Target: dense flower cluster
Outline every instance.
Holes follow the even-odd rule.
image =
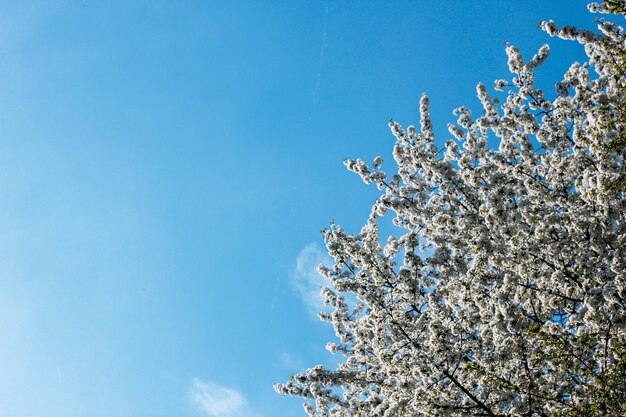
[[[328,350],[345,355],[337,370],[315,367],[276,387],[279,392],[311,399],[304,406],[309,416],[486,416],[623,415],[626,367],[626,203],[622,190],[615,188],[624,174],[624,151],[611,145],[626,133],[624,62],[626,36],[619,25],[599,19],[599,33],[544,22],[539,25],[551,36],[579,41],[585,48],[589,62],[573,64],[556,87],[556,97],[550,98],[534,84],[536,68],[549,56],[547,44],[529,61],[524,60],[515,46],[506,47],[512,79],[495,81],[495,89],[507,92],[501,105],[481,83],[476,88],[483,111],[477,117],[465,106],[454,110],[458,120],[448,128],[452,137],[441,150],[435,144],[427,96],[422,96],[420,128],[389,122],[397,141],[393,153],[399,169],[392,177],[381,171],[382,158],[376,158],[372,167],[360,160],[345,161],[348,168],[384,191],[374,204],[368,222],[359,233],[353,236],[334,223],[324,233],[327,249],[335,261],[333,268],[319,267],[333,285],[323,293],[334,312],[320,315],[334,326],[339,342],[328,344]],[[402,234],[382,243],[377,220],[388,213]],[[590,11],[609,13],[613,2],[589,5]],[[355,307],[347,303],[341,293],[353,293],[361,302]]]

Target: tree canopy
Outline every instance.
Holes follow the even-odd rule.
[[[316,366],[275,387],[278,392],[306,398],[305,409],[309,416],[619,416],[626,414],[626,215],[624,158],[626,154],[626,36],[619,24],[598,18],[598,31],[558,26],[552,21],[540,22],[539,27],[552,36],[580,42],[589,60],[573,64],[550,93],[535,86],[535,72],[548,56],[549,48],[546,44],[529,60],[524,60],[516,46],[506,46],[511,79],[495,81],[494,89],[505,93],[501,104],[482,83],[476,89],[483,111],[475,115],[466,106],[455,109],[456,122],[447,125],[451,137],[441,149],[436,145],[427,96],[421,98],[419,127],[388,123],[397,141],[392,152],[398,169],[391,176],[384,172],[380,156],[370,164],[358,159],[345,161],[347,168],[382,190],[362,231],[352,235],[335,223],[323,231],[328,253],[335,259],[332,267],[320,266],[319,272],[329,279],[329,287],[322,292],[333,311],[319,316],[333,324],[338,340],[326,348],[344,356],[336,371]],[[626,2],[609,0],[588,5],[593,13],[625,14]],[[398,235],[382,241],[379,219],[390,215]],[[359,303],[346,302],[346,293],[355,296]]]

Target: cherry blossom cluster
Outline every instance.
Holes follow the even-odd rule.
[[[577,41],[584,46],[589,61],[573,64],[549,94],[535,86],[535,71],[549,55],[547,44],[527,62],[512,44],[506,47],[511,78],[495,81],[495,98],[482,83],[476,87],[481,109],[477,114],[464,106],[455,110],[456,122],[447,126],[451,138],[440,148],[435,140],[427,95],[420,98],[420,127],[404,127],[393,120],[389,125],[396,142],[392,153],[398,169],[391,177],[382,170],[383,158],[377,157],[371,165],[358,159],[345,161],[347,168],[382,190],[363,229],[352,235],[335,223],[323,232],[326,245],[335,265],[318,269],[330,282],[323,295],[333,311],[319,316],[333,325],[338,339],[326,347],[344,358],[334,371],[319,365],[275,387],[278,392],[307,398],[305,409],[309,416],[517,416],[584,415],[599,390],[613,390],[615,395],[624,395],[624,387],[610,380],[622,361],[626,327],[626,199],[614,185],[624,172],[623,152],[606,147],[624,132],[626,85],[620,68],[626,37],[621,26],[599,19],[599,33],[544,21],[539,26],[551,36]],[[382,237],[379,219],[390,215],[400,235]],[[591,12],[608,13],[605,3],[589,5]],[[346,302],[345,294],[353,294],[360,301],[356,306]]]

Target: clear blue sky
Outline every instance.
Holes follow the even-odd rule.
[[[553,51],[539,78],[549,87],[582,52],[580,45],[551,39],[535,27],[538,20],[552,18],[560,24],[595,26],[582,0],[470,1],[111,1],[2,1],[0,5],[0,408],[2,416],[41,417],[143,417],[198,416],[221,417],[303,417],[300,400],[275,395],[271,387],[302,368],[332,361],[324,349],[331,329],[314,318],[316,282],[311,266],[322,259],[319,230],[332,219],[355,233],[365,221],[376,192],[342,167],[345,157],[390,157],[393,140],[386,123],[390,117],[407,124],[416,123],[420,93],[429,93],[440,143],[449,138],[445,127],[455,106],[475,104],[475,84],[508,76],[503,42],[517,44],[528,59],[546,41]]]

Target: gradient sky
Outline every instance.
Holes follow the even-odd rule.
[[[476,106],[475,83],[508,77],[504,42],[512,42],[529,59],[544,42],[552,45],[552,54],[538,75],[541,85],[552,86],[573,60],[582,59],[581,45],[551,39],[535,27],[538,20],[553,18],[557,23],[595,27],[582,0],[362,1],[59,1],[0,1],[0,408],[2,415],[28,417],[148,417],[193,416],[224,417],[303,417],[301,401],[274,394],[272,385],[305,368],[334,360],[323,347],[331,338],[331,327],[316,320],[318,279],[313,267],[324,258],[319,230],[332,219],[354,233],[364,224],[377,191],[343,168],[345,157],[390,157],[393,140],[386,123],[391,116],[405,125],[416,123],[420,93],[429,93],[439,144],[449,138],[445,127],[458,105]]]

